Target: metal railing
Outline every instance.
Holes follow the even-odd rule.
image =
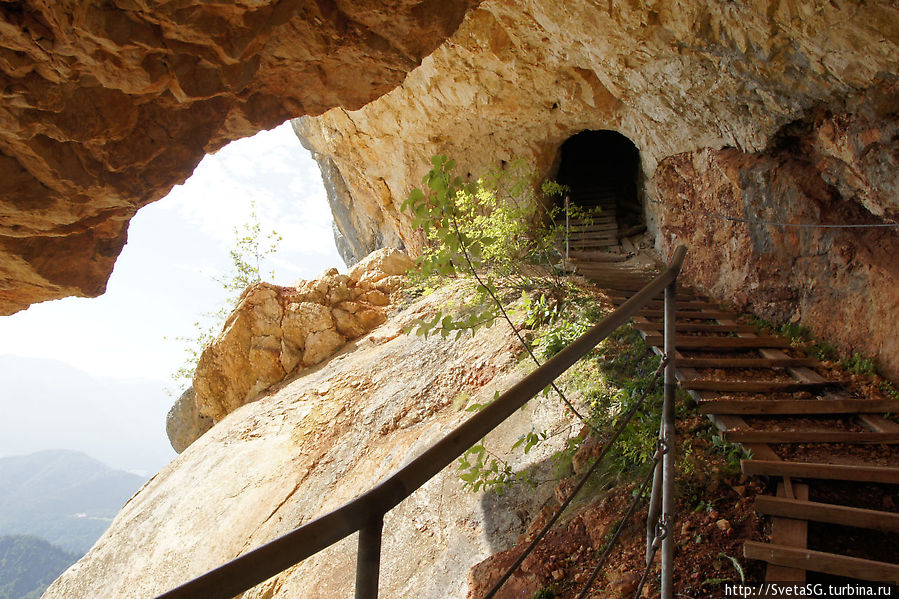
[[[338,508],[272,541],[161,595],[156,599],[181,599],[185,598],[230,599],[358,531],[359,535],[355,595],[356,599],[373,599],[377,598],[383,516],[432,478],[544,389],[664,290],[665,304],[665,375],[663,416],[661,425],[662,441],[669,448],[655,474],[653,490],[658,486],[661,492],[652,494],[651,505],[661,509],[660,521],[670,529],[673,522],[674,446],[674,325],[675,285],[686,251],[685,246],[678,246],[665,270],[614,311],[567,347],[403,467],[362,495]],[[662,561],[662,599],[672,598],[673,535],[667,534],[661,539]],[[659,534],[646,541],[658,545]]]

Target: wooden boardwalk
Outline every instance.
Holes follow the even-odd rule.
[[[677,301],[677,378],[727,441],[741,444],[752,456],[741,463],[744,474],[777,480],[775,496],[759,496],[755,509],[771,519],[769,542],[744,541],[744,557],[767,562],[767,581],[805,583],[808,571],[866,581],[899,584],[899,542],[865,559],[839,552],[816,551],[808,547],[809,522],[837,525],[836,534],[850,526],[854,544],[873,531],[894,535],[899,532],[899,513],[891,498],[899,484],[899,463],[894,459],[871,464],[844,451],[846,447],[899,445],[899,424],[882,416],[887,413],[899,413],[899,400],[864,400],[852,396],[846,381],[820,375],[821,363],[792,347],[788,339],[760,334],[754,327],[738,322],[739,314],[712,301],[689,288],[679,287]],[[615,304],[624,302],[648,280],[652,273],[626,267],[625,262],[612,262],[604,255],[585,252],[573,257],[578,271],[606,290]],[[658,354],[662,352],[662,308],[661,297],[634,319],[634,325]],[[864,486],[867,496],[883,492],[884,504],[877,510],[808,498],[833,497],[844,501],[846,484]],[[830,491],[839,484],[844,489]]]

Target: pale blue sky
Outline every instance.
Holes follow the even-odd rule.
[[[173,399],[164,391],[173,386],[168,376],[183,362],[183,345],[174,339],[193,334],[193,325],[203,312],[216,309],[225,294],[212,277],[227,272],[235,227],[246,221],[253,200],[265,230],[275,229],[284,237],[278,253],[269,260],[268,269],[275,271],[274,283],[290,285],[300,278],[313,278],[329,267],[344,268],[332,240],[331,217],[317,166],[287,124],[232,143],[215,154],[205,157],[186,184],[177,187],[165,198],[142,209],[131,222],[127,244],[118,260],[104,295],[96,299],[70,298],[42,303],[11,316],[0,317],[0,363],[6,355],[53,360],[75,367],[96,378],[143,379],[158,388],[160,420],[154,423],[135,422],[135,426],[154,426],[164,441],[164,416]],[[11,402],[16,402],[16,413],[28,406],[28,398],[0,397],[0,423],[11,413]],[[107,400],[123,408],[128,399],[110,396]],[[0,445],[0,454],[23,453]]]

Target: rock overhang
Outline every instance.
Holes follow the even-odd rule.
[[[0,314],[13,313],[35,302],[72,295],[95,296],[103,293],[114,263],[127,238],[127,223],[140,207],[158,199],[187,178],[206,152],[303,114],[319,114],[336,105],[355,109],[395,87],[418,62],[454,31],[475,0],[355,2],[251,1],[189,4],[144,0],[120,0],[110,3],[48,3],[30,1],[0,4],[0,78],[3,100],[0,106],[0,291]]]

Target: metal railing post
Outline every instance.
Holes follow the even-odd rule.
[[[570,236],[569,215],[569,196],[566,195],[564,202],[565,214],[565,257],[567,261],[569,258],[569,240]]]
[[[674,517],[675,502],[674,497],[675,459],[675,414],[676,362],[675,358],[676,350],[675,336],[676,328],[676,278],[665,288],[664,299],[664,351],[668,361],[665,368],[664,379],[664,399],[662,415],[664,448],[663,465],[662,521],[665,533],[662,543],[661,599],[673,599]]]
[[[383,523],[383,515],[378,515],[368,524],[360,529],[358,543],[356,579],[355,586],[355,599],[377,599],[378,593],[380,557]]]

